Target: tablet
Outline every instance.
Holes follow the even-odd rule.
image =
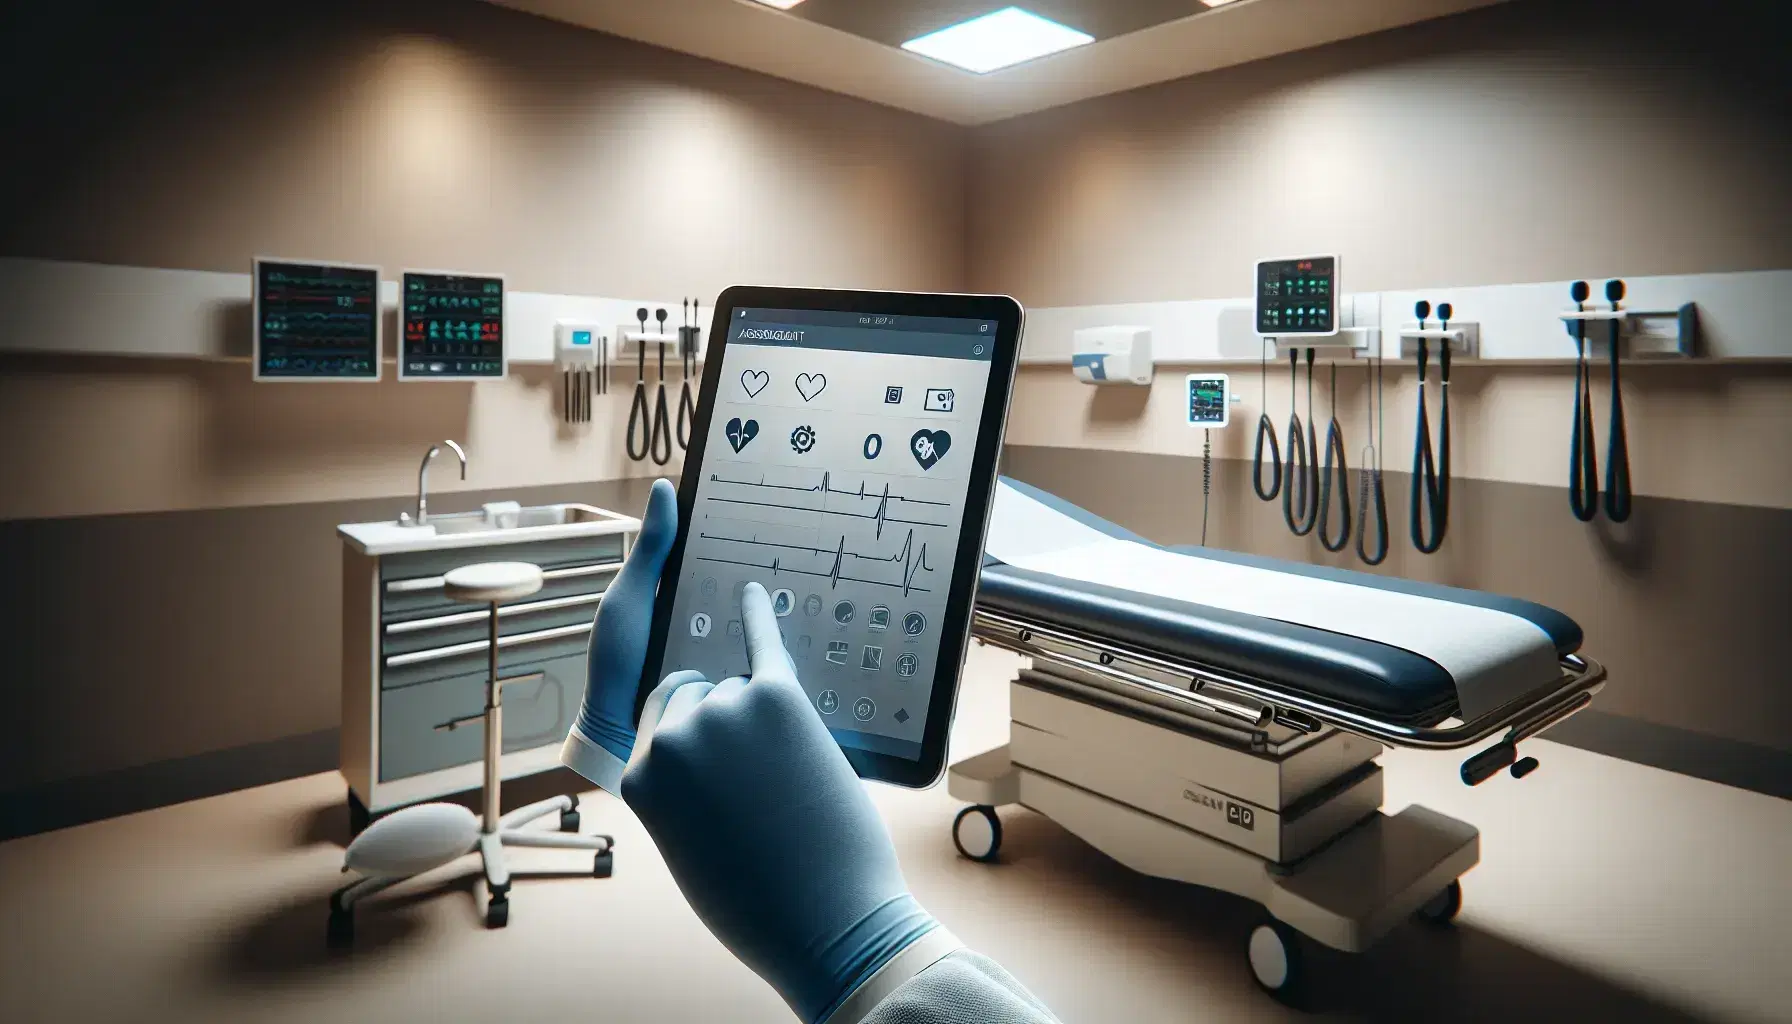
[[[699,402],[679,488],[680,531],[661,580],[637,711],[657,682],[672,671],[694,668],[713,681],[749,673],[739,596],[750,580],[766,587],[799,679],[833,736],[861,776],[907,787],[926,787],[940,778],[965,652],[1022,326],[1022,308],[1010,297],[739,287],[724,292],[715,305]]]

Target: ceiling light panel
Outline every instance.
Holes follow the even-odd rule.
[[[800,4],[804,0],[755,0],[756,3],[782,10],[788,10]],[[1226,0],[1219,0],[1219,2],[1226,2]]]
[[[903,49],[979,74],[983,74],[1093,42],[1093,36],[1015,7],[1008,7],[904,42]]]

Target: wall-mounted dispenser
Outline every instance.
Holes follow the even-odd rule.
[[[1155,375],[1150,328],[1126,326],[1105,326],[1074,331],[1071,365],[1077,379],[1088,384],[1119,384],[1150,386]]]

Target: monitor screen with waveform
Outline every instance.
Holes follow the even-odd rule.
[[[401,303],[400,378],[485,379],[503,378],[506,374],[504,281],[501,277],[465,274],[405,271],[401,280]]]
[[[949,513],[951,503],[907,496],[893,490],[888,483],[874,489],[861,480],[856,487],[835,487],[832,472],[824,472],[816,484],[775,484],[762,475],[711,473],[710,482],[731,485],[735,490],[709,498],[711,502],[749,512],[760,509],[814,513],[813,533],[833,537],[829,545],[805,544],[764,536],[751,528],[753,519],[716,520],[706,516],[695,537],[704,542],[694,560],[765,570],[775,578],[784,575],[825,578],[832,589],[844,581],[897,590],[903,594],[930,593],[935,588],[926,535],[917,531],[949,529],[952,524],[939,521]],[[872,545],[849,541],[849,532],[862,532],[869,526]],[[902,530],[902,542],[895,543],[896,530]]]
[[[254,269],[254,375],[256,379],[287,380],[377,380],[380,375],[380,335],[379,268],[339,264],[257,260]]]

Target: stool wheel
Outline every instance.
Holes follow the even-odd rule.
[[[508,920],[509,901],[507,897],[498,897],[489,900],[486,912],[486,925],[488,929],[500,929],[507,926]]]
[[[606,850],[594,856],[593,877],[598,878],[606,878],[611,877],[613,870],[613,851]]]
[[[581,826],[581,817],[579,812],[575,810],[562,811],[559,820],[559,830],[564,833],[577,833]]]

